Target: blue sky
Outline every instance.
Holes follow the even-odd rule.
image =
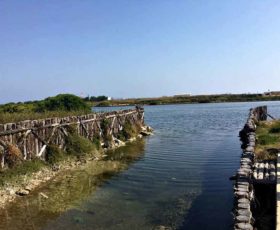
[[[260,92],[268,90],[280,90],[280,1],[242,0],[103,0],[78,1],[68,0],[52,1],[0,0],[0,103],[12,101],[21,101],[39,99],[62,93],[99,95],[103,94],[115,97],[146,97],[178,94],[184,92],[194,94]]]

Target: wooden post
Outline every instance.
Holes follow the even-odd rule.
[[[0,162],[1,168],[4,168],[5,164],[5,151],[4,147],[0,145],[0,152],[1,164]]]

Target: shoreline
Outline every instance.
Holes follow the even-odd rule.
[[[111,150],[114,150],[124,146],[137,140],[142,139],[146,136],[153,135],[153,129],[148,126],[142,126],[141,130],[136,137],[133,137],[125,141],[121,141],[115,138],[115,144],[110,148],[103,148],[97,151],[97,156],[89,155],[81,159],[70,157],[60,162],[54,167],[44,166],[36,172],[34,172],[29,175],[19,175],[20,181],[14,182],[7,182],[7,184],[0,188],[0,209],[5,209],[6,206],[14,202],[21,198],[29,195],[33,191],[43,185],[47,182],[57,177],[63,173],[69,171],[76,170],[89,163],[94,161],[97,162],[103,160],[107,157],[106,153]],[[41,193],[40,194],[43,198],[48,198],[45,194]]]
[[[263,100],[245,101],[247,100],[241,101],[221,101],[203,102],[178,102],[180,103],[173,102],[169,103],[151,104],[141,104],[141,106],[155,106],[174,105],[191,105],[216,104],[235,103],[247,103],[266,102],[271,102],[280,101],[279,97],[277,100]],[[118,107],[133,107],[137,105],[139,105],[139,103],[133,103],[131,104],[122,104],[104,105],[92,105],[92,108],[100,108],[113,107],[111,108]]]

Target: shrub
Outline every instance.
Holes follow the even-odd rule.
[[[66,139],[66,150],[67,154],[77,156],[79,157],[80,156],[93,153],[96,149],[93,143],[89,140],[76,134],[69,134],[67,138]]]
[[[100,150],[101,146],[100,137],[98,136],[94,136],[92,142],[97,150]]]
[[[77,134],[77,124],[72,124],[70,125],[69,125],[66,127],[67,131],[71,134]]]
[[[107,142],[107,145],[111,145],[109,144],[112,140],[112,136],[109,132],[110,128],[110,121],[107,119],[105,118],[101,121],[100,126],[103,132],[103,140],[106,144]]]
[[[58,96],[52,97],[47,98],[36,105],[35,110],[36,112],[53,111],[74,111],[83,110],[89,112],[91,111],[91,107],[81,98],[77,96],[69,94],[59,94]]]
[[[57,146],[55,145],[49,145],[48,147],[47,145],[46,154],[46,161],[50,164],[52,165],[62,160],[63,158],[64,160],[65,152]]]
[[[107,130],[109,128],[110,122],[108,119],[105,118],[101,121],[100,126],[102,130]]]
[[[10,144],[7,147],[7,153],[5,158],[6,162],[10,168],[14,167],[20,164],[21,164],[22,160],[23,160],[22,157],[21,151],[14,145]]]

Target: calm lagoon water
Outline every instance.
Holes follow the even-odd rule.
[[[118,229],[122,230],[141,229],[153,229],[160,225],[177,229],[199,230],[212,229],[232,229],[232,185],[228,178],[234,173],[238,166],[241,151],[238,137],[238,133],[246,120],[249,108],[259,105],[267,104],[269,108],[269,113],[276,117],[280,117],[280,102],[259,102],[255,103],[229,103],[186,105],[145,106],[145,121],[155,129],[155,135],[112,152],[108,153],[107,161],[89,163],[83,170],[72,171],[48,183],[28,196],[23,198],[0,213],[0,229],[42,229],[46,230],[65,229]],[[50,198],[46,199],[39,195],[41,191]]]

